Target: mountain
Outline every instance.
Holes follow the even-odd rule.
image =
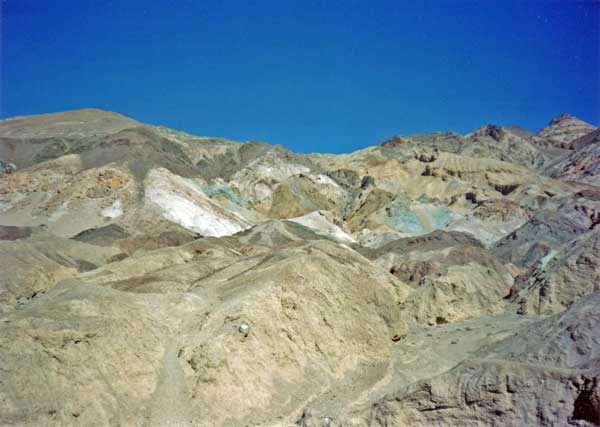
[[[198,136],[147,124],[110,112],[90,109],[0,120],[0,426],[377,426],[600,425],[600,352],[598,348],[600,184],[597,180],[598,129],[569,115],[560,115],[538,134],[514,127],[487,124],[463,136],[453,132],[392,136],[379,144],[346,154],[299,154],[274,144]]]
[[[597,129],[597,128],[585,122],[570,114],[561,114],[550,121],[548,125],[539,132],[539,136],[551,142],[552,144],[561,148],[570,148],[572,142],[588,134]]]

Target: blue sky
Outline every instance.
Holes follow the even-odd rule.
[[[95,107],[119,112],[144,122],[162,125],[200,135],[222,136],[238,140],[260,140],[284,145],[296,151],[346,152],[378,143],[391,135],[446,130],[465,133],[486,123],[516,125],[536,131],[559,113],[569,112],[600,126],[600,3],[596,1],[545,0],[336,1],[176,1],[2,0],[0,117]]]

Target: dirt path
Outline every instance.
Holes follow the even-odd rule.
[[[178,356],[179,347],[175,340],[169,340],[166,347],[164,357],[164,363],[156,389],[151,399],[149,410],[149,416],[146,425],[148,427],[175,427],[192,426],[191,403],[187,393],[184,375]]]

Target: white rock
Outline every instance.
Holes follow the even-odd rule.
[[[335,187],[339,187],[339,185],[332,179],[329,176],[320,174],[315,177],[315,179],[318,183],[326,185],[330,185]]]
[[[119,217],[123,214],[123,204],[121,200],[117,199],[112,205],[106,208],[101,211],[101,215],[106,218],[113,219],[115,219]]]
[[[55,222],[59,220],[60,218],[66,214],[68,205],[69,203],[70,202],[66,201],[57,209],[49,216],[48,221],[51,222]]]
[[[327,235],[341,242],[352,243],[356,241],[352,236],[345,232],[339,227],[329,221],[317,211],[315,211],[306,215],[299,217],[289,219],[289,221],[295,222]]]
[[[250,227],[250,224],[238,215],[227,211],[211,200],[193,183],[164,169],[154,169],[148,174],[145,193],[146,201],[152,205],[158,206],[161,211],[163,217],[186,228],[206,236],[220,237],[234,234]]]
[[[239,326],[238,331],[246,336],[248,335],[250,330],[250,326],[247,324],[243,323]]]

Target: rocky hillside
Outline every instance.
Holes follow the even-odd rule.
[[[540,131],[539,135],[547,140],[554,145],[560,146],[562,148],[570,148],[574,141],[590,133],[596,129],[595,127],[585,122],[570,114],[562,114],[553,119],[545,128]]]
[[[190,135],[97,109],[0,120],[0,426],[411,426],[600,425],[600,198],[598,129],[570,115],[560,115],[538,134],[514,127],[486,125],[464,136],[450,132],[393,136],[380,144],[347,154],[296,154],[281,146]]]

